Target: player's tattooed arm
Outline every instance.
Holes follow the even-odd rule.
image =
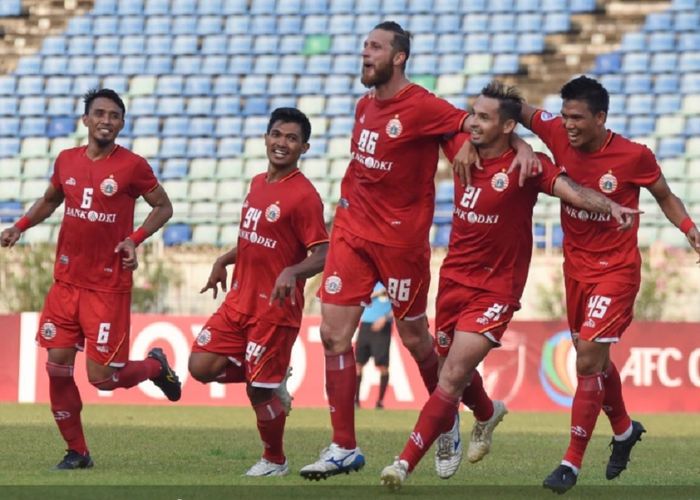
[[[655,183],[647,187],[650,192],[655,198],[667,219],[677,227],[681,228],[684,220],[689,219],[689,215],[681,199],[672,192],[662,173]],[[685,235],[692,249],[700,255],[700,233],[694,223]]]
[[[213,298],[216,299],[218,292],[218,286],[220,285],[223,292],[227,292],[227,273],[226,266],[235,264],[237,252],[237,248],[234,248],[218,258],[213,265],[208,279],[204,287],[200,291],[201,294],[210,289],[213,289]]]
[[[524,102],[523,101],[521,108],[521,115],[519,120],[522,125],[529,129],[531,129],[532,118],[537,110],[537,108]]]
[[[581,186],[565,175],[561,175],[556,178],[553,189],[553,195],[572,205],[590,211],[610,214],[620,225],[618,229],[623,230],[628,229],[633,226],[635,216],[642,213],[637,209],[628,208],[620,205],[594,190]]]
[[[286,298],[289,297],[292,305],[296,304],[295,290],[297,280],[311,277],[322,271],[325,263],[328,246],[325,242],[314,246],[310,249],[309,254],[306,258],[297,264],[284,269],[277,278],[270,296],[270,303],[277,301],[282,306]]]
[[[14,225],[3,230],[0,236],[0,246],[5,247],[12,247],[19,239],[23,231],[40,223],[47,218],[60,206],[64,199],[64,192],[50,183],[43,196],[37,200],[27,212],[23,218],[25,221],[26,226],[22,229]]]

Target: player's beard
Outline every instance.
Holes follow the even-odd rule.
[[[383,65],[375,64],[373,69],[374,73],[372,77],[365,76],[365,75],[363,66],[363,73],[361,77],[361,83],[368,88],[380,86],[390,81],[393,76],[394,69],[392,64],[388,63]]]

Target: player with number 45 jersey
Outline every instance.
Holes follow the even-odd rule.
[[[81,424],[82,403],[73,375],[77,350],[85,350],[88,380],[97,389],[109,391],[119,388],[129,388],[145,380],[152,380],[172,402],[181,398],[180,383],[160,348],[153,348],[144,361],[129,361],[129,343],[132,273],[137,267],[136,247],[165,224],[172,214],[172,206],[166,192],[159,184],[146,160],[114,143],[124,124],[125,106],[118,94],[109,89],[89,91],[84,97],[85,109],[82,120],[88,131],[88,145],[61,151],[55,162],[53,174],[46,192],[15,225],[3,231],[0,240],[2,247],[14,246],[22,232],[46,219],[63,203],[65,208],[57,244],[53,284],[47,295],[41,315],[37,340],[48,352],[49,393],[53,415],[67,446],[67,454],[55,469],[64,470],[93,467]],[[133,232],[135,202],[141,196],[153,208],[142,226]]]

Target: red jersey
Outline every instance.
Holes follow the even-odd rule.
[[[237,245],[236,262],[232,279],[231,289],[226,298],[234,309],[242,313],[264,319],[268,322],[289,326],[300,326],[304,300],[304,280],[298,280],[295,292],[296,305],[292,306],[290,300],[286,299],[282,307],[277,300],[270,305],[270,298],[277,278],[284,268],[297,264],[306,258],[308,250],[315,245],[328,241],[323,215],[323,206],[320,196],[309,180],[296,168],[292,173],[277,182],[267,183],[265,172],[252,179],[250,190],[244,201]]]
[[[432,221],[435,195],[434,176],[437,166],[440,141],[444,135],[460,131],[467,114],[415,84],[410,84],[390,99],[379,100],[370,92],[357,101],[351,144],[351,160],[341,185],[341,196],[336,212],[334,224],[364,239],[392,247],[412,247],[425,244]]]
[[[441,267],[440,276],[465,286],[497,293],[510,298],[513,304],[519,304],[527,278],[532,251],[532,214],[539,192],[552,194],[555,180],[562,173],[545,154],[537,153],[543,165],[543,174],[526,180],[524,187],[520,188],[518,184],[519,172],[506,173],[516,153],[511,148],[501,157],[481,160],[483,170],[472,170],[472,185],[465,188],[455,175],[455,204],[448,252]],[[447,158],[452,158],[457,149],[445,146]],[[467,134],[459,134],[458,141]]]
[[[124,293],[130,291],[132,286],[132,271],[123,269],[121,260],[123,256],[114,252],[115,247],[133,232],[134,211],[136,199],[156,188],[159,184],[145,158],[117,145],[109,156],[95,161],[89,159],[86,154],[87,145],[62,151],[56,159],[50,183],[64,194],[64,213],[58,238],[54,276],[56,280],[93,290]]]
[[[533,115],[531,128],[544,142],[553,154],[555,161],[576,183],[602,193],[619,204],[631,208],[638,208],[640,186],[648,186],[656,182],[661,176],[661,170],[653,154],[648,148],[609,131],[606,142],[598,151],[591,153],[582,152],[571,146],[561,118],[540,110]],[[640,282],[641,259],[637,244],[638,217],[630,231],[617,231],[618,223],[608,214],[590,213],[561,202],[561,219],[564,236],[564,273],[578,281],[590,283],[600,282],[603,275],[606,281]]]

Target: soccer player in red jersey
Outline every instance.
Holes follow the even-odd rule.
[[[582,464],[583,456],[601,408],[609,418],[613,430],[612,451],[606,470],[607,479],[614,479],[626,468],[632,448],[645,431],[641,423],[632,420],[625,409],[619,372],[610,358],[610,346],[618,341],[632,320],[634,301],[640,285],[641,258],[637,245],[638,220],[631,231],[618,231],[611,218],[577,210],[567,203],[561,203],[561,216],[564,235],[564,268],[568,321],[577,354],[576,366],[578,382],[572,406],[570,443],[561,463],[544,481],[545,487],[561,493],[574,486]],[[523,107],[521,121],[540,137],[550,149],[557,164],[565,169],[570,178],[582,185],[603,193],[624,206],[638,207],[640,187],[650,191],[669,220],[684,232],[692,248],[700,254],[700,233],[688,215],[682,201],[670,190],[652,151],[605,128],[609,98],[606,89],[596,80],[583,76],[570,81],[561,88],[562,106],[561,117],[527,106]]]
[[[301,111],[293,108],[278,108],[271,114],[265,139],[268,162],[267,172],[254,177],[243,206],[237,247],[218,258],[201,293],[212,288],[216,297],[219,283],[226,292],[227,265],[235,265],[230,290],[221,306],[207,322],[193,344],[189,367],[190,373],[200,382],[246,383],[247,393],[256,415],[258,428],[264,447],[263,457],[247,471],[246,476],[281,476],[290,473],[283,447],[283,435],[287,415],[291,408],[291,398],[286,388],[291,352],[299,331],[304,301],[303,293],[305,280],[323,270],[328,244],[328,235],[324,223],[322,201],[312,184],[297,167],[300,156],[308,150],[311,127],[309,120]]]
[[[365,460],[356,442],[354,420],[354,399],[356,391],[355,359],[351,343],[364,306],[370,303],[370,296],[376,282],[382,282],[391,300],[399,336],[417,363],[425,385],[431,393],[437,382],[437,358],[425,315],[430,276],[429,271],[430,250],[428,234],[432,222],[435,195],[434,180],[441,138],[462,131],[467,114],[406,79],[405,66],[410,53],[410,35],[394,22],[388,21],[378,25],[367,36],[362,53],[362,84],[373,89],[357,102],[351,142],[351,160],[343,180],[320,293],[322,304],[321,337],[325,348],[326,384],[333,433],[331,445],[322,451],[317,461],[302,468],[300,474],[311,481],[362,468]],[[455,155],[461,178],[473,158],[473,148],[468,144]],[[529,147],[521,141],[523,148],[515,164],[532,165],[537,160]]]
[[[73,377],[76,352],[85,349],[88,380],[101,391],[132,387],[145,380],[152,380],[170,401],[178,401],[181,393],[180,383],[160,348],[153,348],[144,361],[128,360],[132,274],[137,267],[136,247],[165,224],[172,214],[172,204],[145,159],[116,144],[115,140],[124,125],[125,107],[119,95],[110,89],[89,91],[84,97],[85,109],[82,120],[88,131],[88,145],[62,151],[56,159],[50,183],[45,193],[14,226],[4,230],[0,236],[0,245],[10,248],[18,241],[22,232],[46,219],[65,201],[65,208],[57,245],[53,284],[46,297],[37,338],[39,345],[48,350],[47,370],[52,413],[68,448],[67,453],[56,469],[80,469],[93,467],[81,424],[82,401]],[[133,232],[135,201],[142,196],[153,208],[141,227]]]
[[[453,426],[453,416],[461,399],[472,408],[481,427],[477,450],[470,445],[469,461],[478,461],[487,453],[493,430],[507,412],[501,401],[492,402],[486,394],[476,368],[492,348],[500,346],[500,341],[514,312],[520,308],[520,299],[525,285],[532,252],[532,213],[538,194],[542,192],[559,197],[571,204],[594,213],[610,215],[621,223],[637,211],[621,207],[593,190],[583,188],[570,180],[544,154],[539,154],[543,170],[542,175],[527,180],[522,188],[518,187],[516,175],[506,173],[514,155],[510,137],[520,117],[522,99],[515,89],[494,81],[484,88],[475,102],[468,122],[470,135],[460,134],[446,145],[447,157],[452,157],[462,141],[470,140],[480,154],[482,170],[473,172],[471,185],[465,188],[455,177],[455,206],[448,252],[441,267],[437,303],[437,350],[443,361],[438,385],[422,409],[417,423],[402,453],[381,474],[382,483],[393,489],[399,488],[438,436]]]

